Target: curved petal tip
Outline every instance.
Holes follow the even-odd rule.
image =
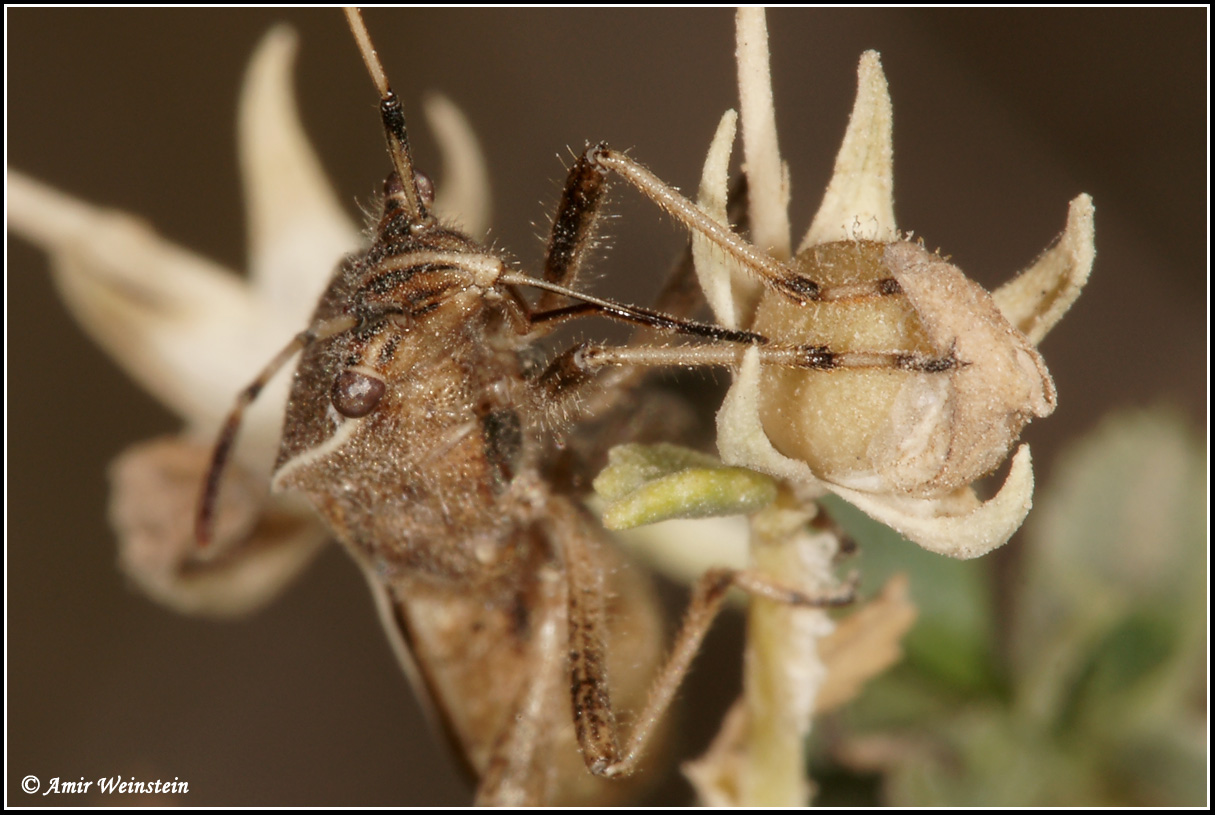
[[[893,207],[892,103],[878,53],[868,50],[862,55],[858,69],[858,92],[847,130],[836,159],[833,175],[816,216],[800,247],[799,252],[818,244],[844,240],[870,240],[888,242],[898,239]]]

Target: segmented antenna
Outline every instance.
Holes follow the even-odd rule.
[[[372,80],[380,96],[380,110],[391,161],[403,187],[405,207],[410,220],[424,220],[428,215],[417,187],[404,117],[399,99],[389,86],[388,81],[358,7],[345,7],[344,11],[351,30]]]

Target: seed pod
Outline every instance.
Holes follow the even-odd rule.
[[[1042,359],[1027,338],[1004,318],[988,293],[944,259],[911,242],[844,241],[813,246],[796,257],[799,272],[824,286],[881,282],[885,294],[800,304],[771,292],[762,299],[754,324],[759,333],[799,344],[830,347],[840,358],[874,359],[870,366],[809,371],[765,365],[760,406],[761,422],[772,443],[783,455],[806,462],[819,478],[855,489],[928,498],[946,495],[997,468],[1031,417],[1048,415],[1055,407],[1055,389]]]

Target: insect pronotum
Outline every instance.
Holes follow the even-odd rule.
[[[71,461],[87,487],[68,486],[59,467],[50,480],[32,476],[11,488],[14,507],[30,506],[39,493],[56,495],[56,512],[40,517],[27,539],[72,543],[72,560],[47,545],[10,552],[10,563],[40,588],[37,597],[15,589],[10,608],[41,622],[25,639],[18,629],[11,645],[15,661],[43,672],[14,671],[10,676],[12,698],[30,699],[29,713],[14,710],[10,733],[19,744],[47,746],[23,748],[49,771],[71,759],[70,773],[186,772],[196,783],[189,802],[330,802],[466,801],[459,786],[445,799],[433,779],[450,773],[442,756],[427,748],[403,760],[404,734],[421,726],[406,720],[399,680],[375,632],[366,625],[365,589],[335,555],[297,591],[245,629],[219,630],[148,613],[145,602],[98,579],[113,570],[96,474],[121,443],[148,435],[148,427],[172,423],[146,408],[97,401],[78,373],[105,370],[86,345],[38,357],[37,367],[72,373],[77,399],[39,400],[37,410],[56,430],[13,439],[15,457],[35,446],[39,460]],[[206,248],[219,234],[240,234],[233,183],[204,213],[188,212],[174,180],[196,193],[218,166],[230,166],[231,103],[243,62],[256,37],[276,15],[163,14],[153,19],[125,13],[53,16],[16,11],[9,20],[35,30],[20,41],[36,54],[57,51],[62,74],[38,63],[41,74],[73,77],[68,91],[38,91],[39,99],[70,97],[89,128],[95,152],[67,178],[54,169],[65,158],[77,159],[79,139],[22,160],[24,166],[83,196],[156,215],[157,225],[187,245]],[[568,49],[551,56],[569,72],[535,71],[555,87],[540,87],[534,78],[477,76],[467,103],[477,121],[478,102],[508,95],[489,86],[500,80],[522,89],[510,104],[535,114],[500,136],[527,135],[526,150],[489,142],[494,181],[514,211],[497,215],[496,223],[515,228],[545,212],[532,202],[552,195],[553,151],[592,135],[623,144],[641,143],[629,111],[641,83],[620,56],[625,36],[646,56],[647,74],[670,77],[673,88],[692,76],[721,95],[716,105],[675,90],[664,98],[664,126],[688,129],[645,140],[645,160],[688,184],[695,175],[702,145],[720,109],[732,103],[728,15],[697,17],[712,29],[699,47],[674,50],[662,20],[601,15],[581,16],[570,29],[544,37]],[[472,37],[490,29],[495,43],[511,30],[538,32],[546,14],[411,16],[403,32],[376,31],[381,50],[413,52],[419,64],[484,64],[487,46]],[[338,119],[342,130],[371,118],[362,68],[350,56],[349,37],[328,18],[303,17],[303,86],[337,64],[336,91],[323,102],[303,101],[312,128]],[[322,135],[321,153],[361,198],[382,173],[382,151],[369,135],[360,149],[329,150],[337,135]],[[627,94],[586,94],[588,75],[604,82],[621,71]],[[628,238],[612,255],[608,286],[615,286],[616,268],[637,267]],[[109,158],[136,139],[145,155],[120,170]],[[166,87],[146,85],[169,55],[182,57],[189,69],[164,71]],[[397,70],[393,78],[406,104],[418,96],[412,72]],[[659,228],[653,215],[629,217],[622,236]],[[837,129],[851,89],[823,83],[822,93],[839,91],[839,112],[823,130]],[[58,311],[43,292],[37,297],[17,294],[39,316]],[[846,42],[833,72],[845,76],[861,46]],[[239,267],[237,238],[207,251]],[[130,54],[137,68],[107,75],[115,50]],[[146,164],[159,193],[122,192],[142,179]],[[35,365],[33,355],[14,355],[14,382]],[[68,528],[66,510],[95,522],[88,532]],[[462,37],[431,33],[430,25],[454,19]],[[602,118],[590,123],[569,113],[576,101]],[[425,782],[414,794],[401,777],[415,767]],[[432,74],[423,83],[455,92],[457,83]],[[88,755],[62,753],[65,731]],[[294,682],[305,676],[325,681],[324,688],[305,690]],[[215,46],[228,28],[240,35],[229,49]],[[12,286],[43,285],[40,277],[17,276]],[[510,236],[501,242],[521,252],[530,244]],[[351,720],[360,722],[345,738],[332,735]],[[526,183],[500,181],[515,166]],[[74,408],[85,399],[92,406],[86,422]],[[119,32],[99,37],[99,27],[112,20]],[[209,106],[197,98],[204,87],[217,95]],[[71,654],[70,668],[59,671],[57,654]],[[124,113],[117,107],[128,92],[135,104]],[[358,161],[357,171],[335,166],[349,157]],[[559,119],[569,130],[544,137]],[[62,136],[78,130],[65,124],[53,128]],[[271,643],[278,662],[265,663]],[[687,16],[669,20],[687,30]],[[331,117],[330,101],[345,113]]]

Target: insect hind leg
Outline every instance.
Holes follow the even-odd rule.
[[[652,682],[644,707],[633,719],[632,728],[622,746],[606,668],[607,643],[604,604],[604,575],[596,566],[592,542],[579,533],[573,519],[558,517],[557,535],[568,580],[569,673],[575,730],[586,765],[593,774],[608,777],[624,777],[635,771],[695,657],[730,588],[738,588],[750,594],[794,606],[812,608],[826,608],[850,604],[855,598],[855,579],[847,581],[838,588],[822,594],[810,594],[782,585],[761,573],[717,567],[706,572],[695,585],[685,616],[667,657]]]

